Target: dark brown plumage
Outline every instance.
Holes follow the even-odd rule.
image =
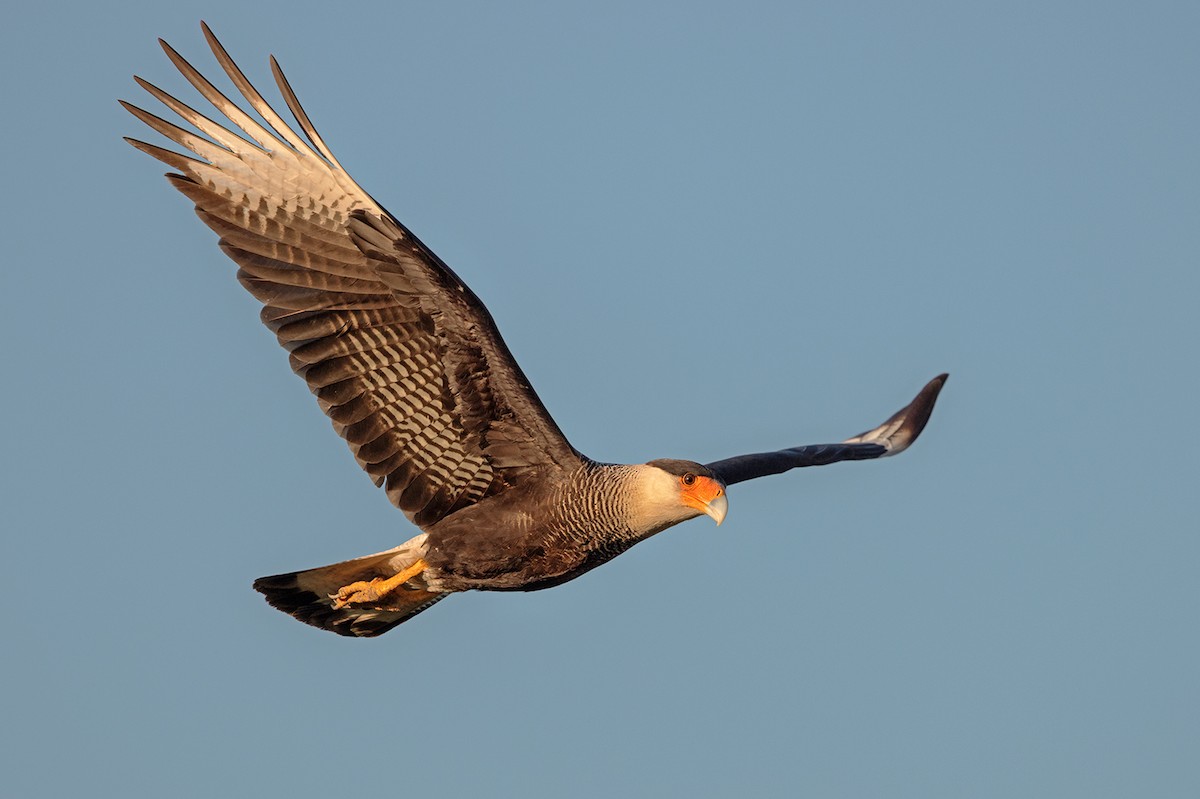
[[[932,380],[912,403],[878,428],[843,442],[741,456],[706,465],[668,459],[637,465],[597,464],[574,450],[551,418],[509,352],[485,307],[456,274],[351,179],[317,133],[272,57],[271,64],[277,84],[304,137],[288,126],[252,86],[205,25],[203,30],[215,57],[244,99],[266,123],[265,128],[228,99],[166,44],[162,46],[176,67],[240,135],[138,78],[141,86],[204,136],[198,136],[126,102],[133,115],[201,160],[129,138],[130,143],[177,170],[166,177],[196,205],[198,217],[220,236],[220,247],[239,265],[238,280],[263,304],[262,319],[290,354],[292,367],[307,383],[362,467],[422,532],[394,550],[316,569],[262,578],[254,584],[272,605],[307,623],[345,635],[377,636],[453,592],[472,590],[534,590],[563,583],[609,560],[650,535],[699,514],[724,519],[727,485],[793,468],[896,454],[913,442],[927,421],[946,375]]]

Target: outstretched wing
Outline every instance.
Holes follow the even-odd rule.
[[[198,159],[129,138],[129,143],[174,168],[168,180],[196,204],[197,215],[220,236],[220,247],[239,265],[238,279],[264,306],[261,318],[290,352],[293,369],[304,378],[361,465],[415,523],[423,526],[545,469],[577,467],[580,458],[550,417],[506,347],[485,307],[445,264],[371,198],[342,168],[308,119],[274,59],[270,62],[277,84],[306,139],[298,134],[262,98],[206,26],[202,28],[215,57],[244,99],[269,127],[264,127],[225,96],[167,44],[160,42],[174,65],[225,120],[217,123],[145,81],[135,78],[143,88],[204,136],[199,136],[127,103],[122,104],[143,122],[194,154]]]
[[[801,467],[818,466],[846,460],[866,460],[898,454],[910,446],[924,429],[948,375],[942,374],[930,381],[907,406],[899,411],[878,427],[840,443],[830,444],[805,445],[773,452],[737,456],[705,465],[728,485]]]

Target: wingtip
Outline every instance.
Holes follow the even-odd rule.
[[[928,398],[930,402],[934,401],[944,386],[949,377],[949,373],[942,373],[930,380],[922,389],[914,400],[914,405],[924,397]]]
[[[209,25],[202,19],[200,25],[204,37],[211,50],[219,56],[225,52],[224,48]]]
[[[942,373],[931,380],[921,389],[911,402],[878,427],[850,439],[845,443],[879,443],[888,448],[887,455],[895,455],[907,449],[921,435],[931,416],[938,397],[950,374]]]
[[[896,414],[895,418],[900,421],[898,433],[903,442],[892,454],[899,452],[911,445],[922,433],[931,416],[941,391],[949,377],[949,373],[942,373],[928,382],[908,406]]]

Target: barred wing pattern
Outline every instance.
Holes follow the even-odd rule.
[[[449,268],[357,185],[336,160],[312,125],[273,58],[270,63],[277,84],[307,141],[282,120],[250,83],[205,24],[203,32],[220,66],[269,131],[225,96],[167,44],[159,40],[171,61],[208,102],[245,136],[201,114],[139,77],[138,84],[201,133],[201,137],[128,103],[122,104],[143,122],[203,160],[128,138],[131,144],[177,170],[166,177],[195,204],[198,216],[220,236],[220,247],[239,265],[238,280],[263,304],[262,319],[289,352],[292,367],[305,380],[364,470],[417,525],[426,526],[538,471],[576,467],[581,460],[542,405],[503,342],[487,310]]]

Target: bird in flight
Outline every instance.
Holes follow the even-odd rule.
[[[393,549],[323,567],[259,578],[253,585],[271,605],[308,624],[346,636],[369,637],[384,633],[452,593],[471,590],[532,591],[565,583],[620,554],[638,542],[681,522],[706,514],[719,525],[727,513],[726,491],[732,484],[801,467],[883,457],[904,451],[922,432],[947,375],[935,376],[906,407],[872,430],[838,443],[798,446],[707,463],[668,459],[626,465],[595,462],[573,448],[547,411],[508,349],[485,306],[452,270],[351,178],[317,132],[273,57],[271,71],[302,136],[268,104],[202,22],[203,33],[219,65],[264,126],[223,94],[165,42],[159,42],[174,65],[224,119],[216,122],[139,77],[137,83],[202,136],[122,101],[137,118],[190,153],[184,154],[131,138],[130,144],[171,167],[168,181],[194,203],[199,218],[220,236],[219,246],[238,266],[238,280],[263,306],[261,314],[362,468],[421,532]]]

